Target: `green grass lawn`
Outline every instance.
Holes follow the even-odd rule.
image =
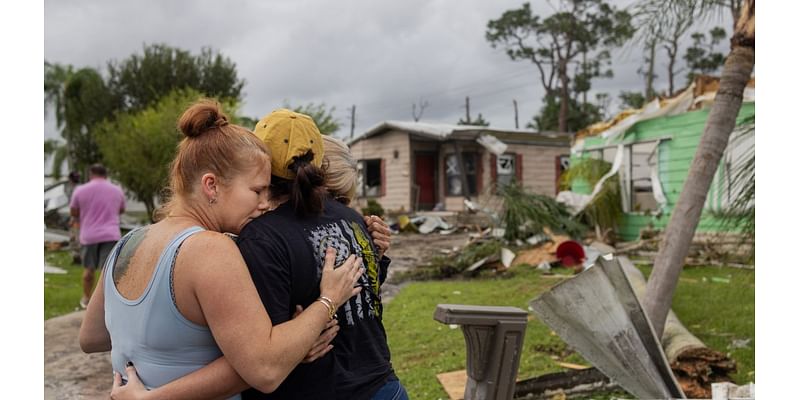
[[[408,390],[410,398],[427,399],[448,398],[436,379],[435,374],[466,368],[466,349],[462,332],[432,320],[434,309],[439,303],[512,306],[527,310],[529,301],[571,274],[568,270],[555,270],[562,278],[546,278],[530,267],[520,266],[501,276],[462,280],[416,282],[407,285],[386,307],[384,320],[396,372]],[[729,355],[739,366],[733,377],[737,385],[755,381],[755,271],[714,267],[693,267],[682,272],[672,307],[686,327],[709,347]],[[531,315],[528,326],[518,376],[519,380],[565,370],[555,363],[561,361],[588,365],[582,357],[569,349],[561,339]],[[45,319],[76,311],[81,294],[81,266],[73,264],[68,251],[46,251],[45,256],[49,264],[68,270],[67,274],[45,274]],[[640,266],[645,275],[649,275],[650,267]]]
[[[67,274],[44,274],[44,318],[47,319],[79,310],[79,302],[82,295],[82,281],[83,266],[72,263],[72,258],[69,251],[45,251],[45,261],[51,265],[67,270]]]
[[[429,399],[448,398],[434,375],[466,368],[466,348],[461,331],[434,321],[432,317],[436,305],[442,303],[483,305],[514,306],[527,311],[529,301],[557,283],[559,279],[545,278],[532,268],[522,266],[503,276],[470,280],[417,282],[407,285],[386,307],[384,321],[392,354],[393,366],[409,392],[410,398]],[[755,272],[728,268],[705,267],[701,268],[688,268],[682,273],[673,304],[673,309],[688,329],[711,348],[730,355],[738,364],[738,371],[733,377],[738,384],[754,381],[755,291]],[[519,380],[565,370],[555,363],[561,361],[589,365],[578,354],[570,350],[560,338],[530,314],[518,376]],[[751,339],[746,348],[729,349],[734,341]],[[721,283],[717,278],[729,279],[729,283]],[[643,267],[645,275],[649,274],[649,268]],[[565,269],[556,273],[569,274]]]

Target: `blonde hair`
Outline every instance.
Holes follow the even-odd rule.
[[[178,120],[177,127],[186,136],[178,145],[177,153],[171,164],[169,189],[167,189],[170,200],[156,211],[155,219],[159,220],[167,216],[174,203],[175,198],[187,199],[193,192],[195,184],[202,175],[209,172],[214,174],[224,183],[252,166],[269,164],[269,149],[249,129],[228,122],[228,116],[224,114],[219,103],[210,99],[201,99],[189,107]]]
[[[353,157],[347,145],[342,141],[330,136],[326,135],[323,138],[324,151],[323,166],[325,172],[326,180],[325,184],[329,193],[336,199],[345,198],[349,201],[355,196],[357,179],[357,163]]]

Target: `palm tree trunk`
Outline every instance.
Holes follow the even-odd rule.
[[[647,285],[645,301],[643,305],[653,325],[657,337],[661,337],[664,329],[665,321],[672,302],[675,288],[704,206],[710,185],[735,124],[742,101],[743,92],[753,70],[755,57],[754,0],[745,0],[742,9],[742,17],[737,24],[737,28],[731,41],[732,49],[726,60],[722,74],[719,87],[704,130],[685,183],[666,230],[654,263],[653,271]]]

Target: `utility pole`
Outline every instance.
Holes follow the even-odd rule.
[[[466,122],[467,124],[471,124],[470,111],[469,101],[469,97],[467,95],[466,100]]]
[[[351,122],[351,127],[350,138],[352,139],[354,134],[355,118],[355,113],[356,107],[354,104],[351,109],[351,118],[350,116]]]
[[[516,129],[519,129],[518,118],[518,107],[517,102],[514,98],[513,100],[514,110],[514,115],[515,125]]]

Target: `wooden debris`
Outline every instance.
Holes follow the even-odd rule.
[[[521,250],[517,255],[512,263],[512,266],[523,264],[534,266],[539,265],[542,261],[552,262],[558,261],[555,255],[555,245],[548,243],[532,249]]]
[[[471,265],[465,270],[468,272],[472,272],[476,270],[485,264],[489,259],[489,257],[484,257]]]
[[[619,387],[595,368],[588,367],[585,369],[547,374],[531,379],[516,381],[514,398],[537,399],[544,399],[551,400],[560,396],[569,396],[592,393],[598,390],[611,390]],[[460,370],[435,375],[451,400],[463,400],[467,379],[466,370]]]
[[[563,396],[567,397],[582,394],[587,394],[595,392],[599,390],[611,390],[619,387],[594,367],[582,370],[576,370],[547,374],[530,379],[518,381],[515,386],[514,398],[537,399],[551,399],[556,396]]]
[[[582,370],[592,368],[589,366],[565,362],[555,362],[560,366],[568,369],[577,370]]]
[[[438,380],[451,400],[463,400],[467,381],[467,377],[466,370],[461,370],[438,374],[436,376]]]

